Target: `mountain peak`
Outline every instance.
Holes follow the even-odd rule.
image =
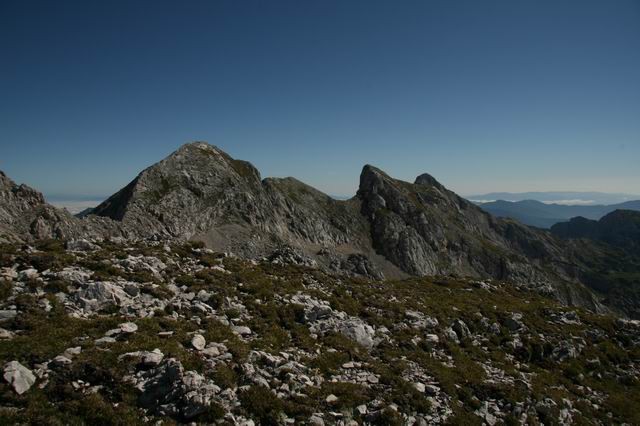
[[[197,149],[207,151],[214,153],[222,153],[222,151],[216,146],[204,141],[195,141],[189,142],[184,144],[178,148],[177,152],[182,152]]]
[[[360,175],[360,179],[359,190],[369,190],[377,186],[381,183],[387,180],[391,179],[387,174],[380,169],[376,167],[369,164],[366,164],[363,168]]]
[[[380,175],[387,176],[385,172],[384,172],[380,169],[374,166],[369,164],[365,164],[361,172],[361,177],[362,175],[375,174]]]
[[[414,184],[432,186],[436,187],[440,189],[444,189],[444,186],[437,181],[434,177],[427,173],[424,173],[415,178]]]

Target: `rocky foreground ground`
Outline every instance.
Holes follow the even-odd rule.
[[[255,262],[213,252],[196,243],[169,245],[161,243],[120,244],[79,240],[66,242],[48,240],[25,246],[4,244],[0,248],[0,360],[4,379],[0,385],[0,417],[4,423],[63,424],[215,423],[220,424],[411,424],[640,424],[640,323],[562,306],[541,295],[509,283],[448,278],[418,278],[401,281],[373,281],[335,276],[304,265],[307,260],[288,251]]]

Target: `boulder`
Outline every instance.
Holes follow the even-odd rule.
[[[339,327],[339,332],[348,338],[368,349],[371,349],[374,345],[374,341],[375,331],[371,326],[363,322],[351,321],[344,321]]]
[[[15,392],[20,395],[29,390],[36,380],[35,375],[27,368],[17,361],[11,361],[4,366],[4,379],[11,385]]]
[[[0,340],[12,340],[15,335],[14,333],[8,330],[1,328],[0,329]]]
[[[165,360],[157,367],[145,374],[143,380],[137,385],[142,392],[139,398],[140,405],[148,410],[153,414],[162,416],[167,415],[179,417],[189,420],[205,412],[221,389],[209,379],[194,371],[185,371],[181,363],[173,357]]]
[[[206,339],[201,334],[198,334],[194,335],[191,341],[191,344],[196,350],[201,351],[205,348],[206,344]]]
[[[112,305],[121,306],[130,302],[131,301],[130,297],[121,287],[114,283],[110,282],[96,282],[78,291],[76,297],[81,306],[87,310],[97,310],[104,307]]]
[[[25,281],[35,279],[39,277],[39,274],[37,270],[33,268],[29,268],[21,271],[18,274],[18,279],[21,281]]]
[[[7,310],[0,310],[0,322],[2,322],[10,320],[16,317],[18,312],[14,309],[9,309]]]
[[[100,247],[96,245],[85,239],[71,239],[66,244],[66,249],[69,251],[76,251],[80,252],[87,251],[92,251],[100,249]]]
[[[513,313],[511,316],[506,318],[504,322],[504,326],[512,332],[516,332],[521,330],[525,328],[524,323],[523,325],[522,319],[523,315],[519,313]]]
[[[135,323],[131,322],[127,322],[119,325],[120,328],[123,333],[133,333],[137,331],[138,327]]]
[[[154,367],[160,364],[164,358],[164,354],[157,348],[152,351],[139,351],[122,354],[119,358],[135,358],[142,366],[149,367]]]
[[[245,326],[232,326],[231,328],[233,333],[243,336],[251,335],[252,333],[251,329],[249,327]]]
[[[459,319],[455,319],[451,327],[456,333],[459,338],[463,339],[468,338],[471,334],[471,333],[468,327],[465,322]]]

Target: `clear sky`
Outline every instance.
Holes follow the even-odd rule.
[[[109,195],[130,181],[137,173],[190,140],[206,140],[237,158],[251,161],[266,176],[293,176],[336,196],[355,193],[362,164],[371,163],[406,181],[427,171],[453,190],[465,194],[494,191],[581,190],[640,193],[640,0],[381,1],[319,0],[59,1],[1,0],[0,5],[0,168],[16,181],[28,183],[51,197],[90,198]]]

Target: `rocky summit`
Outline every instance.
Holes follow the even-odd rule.
[[[262,178],[256,168],[202,141],[188,144],[140,173],[131,183],[80,218],[47,204],[42,194],[0,173],[0,357],[5,381],[0,385],[0,418],[22,424],[136,424],[140,423],[293,424],[581,424],[640,423],[634,406],[639,404],[640,295],[637,214],[619,210],[595,223],[577,219],[548,231],[495,217],[453,193],[428,174],[420,174],[413,183],[395,179],[372,165],[363,166],[356,196],[339,201],[293,178]]]

